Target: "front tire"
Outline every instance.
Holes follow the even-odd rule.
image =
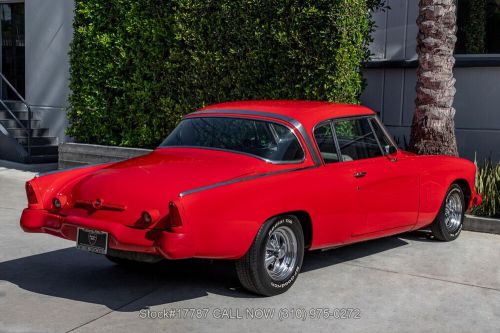
[[[292,215],[285,215],[271,219],[262,225],[249,250],[241,259],[236,262],[236,268],[239,279],[244,288],[254,293],[266,296],[271,296],[283,293],[289,289],[295,281],[301,269],[304,255],[304,238],[302,228],[298,219]]]
[[[462,188],[456,184],[452,184],[448,190],[439,212],[431,227],[432,235],[437,239],[443,241],[451,241],[456,239],[459,235],[462,229],[464,217],[465,217],[465,201]]]

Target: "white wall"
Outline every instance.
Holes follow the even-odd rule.
[[[65,110],[68,105],[69,85],[69,61],[68,52],[73,33],[72,25],[74,5],[73,0],[25,0],[25,46],[26,68],[26,99],[29,104],[33,105],[33,109],[42,120],[42,126],[50,128],[51,135],[64,138],[64,130],[67,125]]]

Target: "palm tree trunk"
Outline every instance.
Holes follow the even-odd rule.
[[[420,0],[420,8],[417,23],[419,30],[417,38],[417,48],[418,62],[416,92],[416,109],[413,119],[410,141],[410,150],[420,154],[431,154],[458,155],[455,133],[454,119],[455,111],[452,105],[456,90],[454,86],[453,68],[455,60],[453,55],[456,41],[456,7],[455,0]]]

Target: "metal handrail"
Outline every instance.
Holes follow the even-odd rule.
[[[0,97],[0,103],[9,113],[20,127],[26,131],[27,137],[27,148],[28,156],[31,157],[31,142],[32,130],[31,126],[32,114],[30,106],[21,95],[4,75],[0,72],[0,77],[15,94],[22,103],[26,106],[28,114],[28,118],[27,127],[23,125],[21,121],[17,118],[11,109],[6,105],[4,101]]]

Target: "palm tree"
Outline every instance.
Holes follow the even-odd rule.
[[[455,60],[453,55],[456,41],[456,0],[420,0],[419,7],[419,14],[417,21],[419,32],[417,38],[417,48],[418,62],[416,92],[416,108],[413,120],[409,148],[419,154],[431,154],[458,155],[454,122],[455,110],[452,105],[456,90],[454,86],[453,68]]]

